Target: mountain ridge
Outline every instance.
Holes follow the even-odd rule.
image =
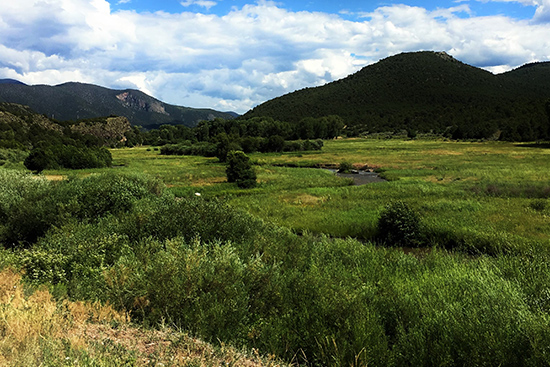
[[[183,125],[194,127],[199,121],[217,118],[231,119],[237,117],[235,113],[218,111],[211,109],[206,109],[178,106],[165,103],[138,90],[133,89],[115,90],[91,84],[76,82],[69,82],[53,86],[47,85],[34,85],[30,86],[12,79],[1,79],[0,84],[0,102],[15,103],[28,106],[37,112],[59,120],[75,120],[113,115],[127,117],[133,125],[140,125],[146,128],[158,127],[163,124]]]
[[[352,135],[356,134],[401,130],[414,130],[440,133],[458,128],[469,131],[466,137],[475,138],[487,138],[496,134],[514,135],[526,125],[528,130],[544,130],[539,136],[548,137],[549,117],[545,111],[546,100],[550,99],[550,63],[537,63],[505,73],[496,75],[482,69],[466,64],[443,52],[421,51],[390,56],[364,68],[342,79],[317,87],[302,89],[267,101],[255,107],[243,115],[244,119],[262,116],[297,123],[307,117],[319,118],[330,115],[338,115],[343,119]]]

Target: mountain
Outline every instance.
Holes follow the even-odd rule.
[[[304,118],[337,115],[343,119],[351,135],[360,133],[403,130],[431,131],[440,133],[447,132],[463,138],[481,138],[498,137],[514,140],[526,140],[549,136],[549,116],[547,112],[547,102],[550,97],[550,63],[539,63],[529,64],[504,74],[495,75],[489,72],[463,63],[444,52],[424,52],[404,53],[386,58],[345,78],[319,87],[303,89],[268,101],[247,112],[242,118],[265,116],[279,120],[297,123]]]
[[[140,125],[146,128],[153,128],[163,124],[185,125],[191,127],[195,126],[201,120],[210,120],[216,118],[232,119],[236,114],[217,111],[210,109],[199,109],[177,106],[164,103],[140,91],[131,89],[123,90],[114,90],[94,85],[71,82],[55,86],[39,85],[29,86],[10,79],[2,79],[0,83],[0,102],[7,102],[30,106],[35,111],[61,121],[66,120],[74,120],[112,115],[123,116],[129,119],[132,125]]]
[[[25,84],[19,81],[12,79],[0,79],[0,84],[14,84],[25,85]]]

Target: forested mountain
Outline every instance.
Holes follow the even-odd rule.
[[[236,117],[234,113],[221,112],[210,109],[197,109],[166,104],[138,90],[114,90],[90,84],[76,83],[67,83],[55,86],[40,85],[30,86],[11,79],[0,80],[0,102],[7,102],[30,106],[35,111],[57,120],[74,120],[113,115],[127,117],[132,125],[140,125],[147,128],[152,127],[157,127],[162,124],[184,125],[192,127],[202,120],[210,120],[216,118],[230,119]]]
[[[279,120],[297,123],[305,118],[339,115],[347,125],[348,135],[371,132],[406,130],[426,132],[446,133],[457,138],[497,138],[511,140],[549,139],[550,91],[550,62],[529,64],[509,72],[497,75],[463,63],[444,52],[416,52],[401,54],[384,59],[345,78],[320,87],[303,89],[263,103],[245,114],[243,118],[266,116]]]

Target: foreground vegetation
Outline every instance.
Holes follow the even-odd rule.
[[[322,152],[251,154],[259,183],[255,188],[243,190],[225,180],[225,166],[215,158],[164,156],[149,148],[112,150],[116,170],[84,170],[66,180],[55,182],[11,170],[0,170],[0,239],[6,249],[0,253],[0,268],[9,265],[23,269],[27,283],[35,287],[45,283],[56,299],[108,302],[118,312],[128,312],[134,322],[151,328],[169,324],[211,342],[222,341],[239,347],[256,348],[263,355],[272,354],[296,364],[340,366],[469,365],[535,366],[548,364],[550,349],[550,252],[548,248],[548,153],[543,145],[529,146],[506,143],[464,143],[422,140],[327,140]],[[350,181],[313,167],[345,162],[378,169],[390,181],[363,186],[350,186]],[[427,247],[412,253],[391,246],[397,244]],[[403,237],[391,227],[409,217]],[[66,175],[66,171],[46,171],[46,176]]]
[[[46,289],[32,290],[21,282],[20,276],[11,269],[4,269],[0,274],[0,331],[0,366],[7,366],[121,366],[210,366],[225,365],[259,367],[264,366],[283,366],[282,362],[272,359],[260,358],[257,352],[244,353],[227,346],[216,347],[199,341],[182,332],[173,330],[165,326],[156,331],[139,328],[129,322],[128,315],[114,310],[111,306],[87,302],[56,301]]]

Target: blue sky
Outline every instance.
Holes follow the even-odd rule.
[[[29,84],[58,84],[69,81],[91,83],[117,89],[132,88],[139,89],[168,103],[193,107],[206,107],[242,113],[262,102],[298,89],[321,85],[344,77],[384,58],[398,53],[424,50],[445,51],[461,61],[498,74],[529,62],[550,60],[550,0],[444,0],[328,1],[162,0],[18,0],[7,2],[0,7],[0,78],[14,78]]]
[[[425,0],[397,1],[393,0],[379,1],[336,1],[324,0],[320,1],[297,0],[293,1],[279,1],[275,3],[282,7],[295,12],[301,11],[320,12],[338,14],[347,19],[357,19],[361,14],[371,12],[380,7],[401,4],[420,7],[431,10],[456,6],[459,1],[443,1]],[[234,8],[238,9],[251,2],[244,0],[212,0],[196,1],[164,0],[160,1],[150,0],[136,0],[126,1],[110,0],[112,8],[118,10],[134,10],[140,12],[146,11],[151,12],[161,11],[176,13],[184,11],[197,12],[222,16],[228,13]],[[472,13],[478,16],[484,16],[500,14],[508,15],[518,19],[529,19],[533,17],[536,9],[535,2],[526,2],[504,1],[500,2],[480,1],[462,1],[462,3],[468,3]]]

